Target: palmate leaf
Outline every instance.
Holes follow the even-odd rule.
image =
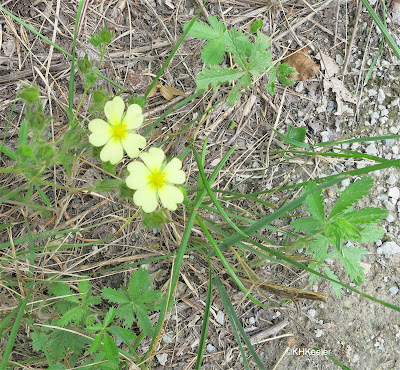
[[[209,40],[216,39],[221,37],[221,33],[225,32],[220,30],[223,28],[219,27],[219,26],[215,29],[206,24],[205,23],[196,21],[197,22],[194,22],[188,33],[188,35],[199,39],[205,40]],[[189,23],[185,24],[184,29],[184,31],[187,26],[188,28]],[[210,20],[213,16],[210,16],[209,18],[209,22]]]
[[[343,192],[337,201],[327,219],[331,219],[337,215],[347,210],[355,203],[362,198],[368,194],[373,185],[373,178],[366,176],[356,181],[348,186]]]
[[[203,71],[197,75],[196,80],[197,88],[200,90],[206,88],[210,85],[210,83],[214,90],[216,87],[225,83],[230,83],[237,80],[245,74],[245,72],[240,70],[236,70],[230,69],[226,67],[215,66],[208,69],[203,69]]]
[[[343,292],[343,287],[340,285],[331,281],[329,281],[335,294],[339,297],[340,297]],[[328,277],[336,280],[339,281],[338,277],[327,267],[323,267],[323,271]]]
[[[384,236],[385,230],[383,227],[378,227],[378,225],[376,224],[367,224],[362,231],[362,233],[361,238],[357,240],[357,242],[364,243],[372,242],[376,242],[381,239]]]
[[[249,75],[245,74],[240,78],[230,92],[227,98],[227,104],[232,107],[235,103],[237,101],[240,99],[240,90],[243,88],[251,87],[252,85],[251,77]]]

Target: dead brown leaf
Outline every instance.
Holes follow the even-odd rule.
[[[298,80],[303,81],[315,76],[320,70],[320,66],[318,65],[311,59],[307,55],[310,50],[306,48],[302,48],[297,51],[291,55],[283,59],[283,62],[290,64],[288,65],[297,70],[298,74],[293,74],[288,77],[296,82]]]
[[[167,100],[171,100],[176,96],[180,96],[187,97],[187,95],[183,92],[175,88],[167,86],[165,86],[160,83],[156,84],[151,91],[148,96],[149,98],[154,97],[158,90],[160,90],[160,94]]]

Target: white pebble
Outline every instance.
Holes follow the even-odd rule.
[[[386,209],[390,211],[392,211],[396,208],[395,207],[390,201],[387,200],[383,202],[385,206]]]
[[[392,223],[395,219],[393,215],[391,214],[389,214],[386,219],[386,220],[388,223]]]
[[[384,254],[385,257],[388,258],[395,254],[396,254],[400,252],[400,248],[396,242],[390,241],[391,242],[386,242],[382,244],[382,246],[377,248],[377,252],[379,255]]]
[[[370,155],[374,155],[378,154],[378,152],[377,148],[376,148],[374,143],[370,144],[366,149],[366,153]]]
[[[350,183],[350,179],[346,179],[341,182],[342,186],[347,187]]]
[[[317,338],[321,337],[324,333],[321,329],[317,329],[316,332],[316,338]]]
[[[389,288],[389,290],[392,295],[396,295],[399,291],[399,288],[396,286],[391,286],[393,287]]]
[[[217,314],[216,320],[219,324],[223,325],[224,323],[224,312],[220,311],[218,311]]]
[[[375,89],[371,89],[369,90],[368,91],[368,96],[371,97],[377,95],[377,91]]]
[[[387,180],[386,180],[388,184],[393,185],[397,182],[397,180],[396,176],[392,175],[390,175]]]
[[[400,190],[396,187],[391,187],[388,192],[388,196],[397,200],[398,198],[399,200],[400,194]]]
[[[310,317],[314,318],[316,314],[316,310],[312,308],[313,309],[309,309],[307,312]]]
[[[249,319],[249,323],[250,325],[254,325],[256,321],[254,317],[250,317]]]
[[[207,352],[209,353],[213,353],[217,352],[217,351],[216,347],[211,344],[208,344],[206,348]]]

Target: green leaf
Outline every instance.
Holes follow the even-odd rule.
[[[108,333],[106,333],[105,332],[103,341],[104,343],[104,350],[108,359],[112,362],[116,364],[119,363],[119,353],[118,348],[115,343],[114,341]]]
[[[343,287],[340,285],[331,281],[330,282],[331,286],[336,296],[340,297],[343,292]],[[329,278],[334,279],[339,281],[338,277],[327,267],[323,267],[323,270],[324,272]]]
[[[131,300],[135,300],[137,298],[146,291],[150,286],[151,288],[151,277],[147,271],[147,270],[143,268],[139,268],[132,276],[130,279],[128,287],[129,295],[131,299]]]
[[[198,91],[199,90],[207,88],[210,84],[215,89],[216,87],[225,83],[229,83],[237,80],[246,73],[243,71],[230,69],[226,67],[215,66],[208,69],[203,69],[203,71],[196,76],[196,82]]]
[[[219,39],[215,39],[208,41],[203,47],[201,51],[201,56],[202,60],[206,66],[211,66],[220,64],[223,60],[225,56],[225,44],[223,40]]]
[[[113,326],[108,329],[115,337],[119,339],[124,343],[130,346],[130,342],[134,340],[137,337],[134,331],[116,326]]]
[[[250,33],[257,33],[258,30],[262,28],[263,24],[263,21],[261,20],[255,20],[257,21],[253,21],[250,25]]]
[[[227,98],[227,105],[232,106],[234,105],[236,101],[240,100],[240,90],[243,88],[251,87],[252,83],[251,79],[249,75],[245,74],[239,79],[235,85],[231,90]]]
[[[307,197],[305,203],[308,207],[307,210],[314,218],[323,222],[325,221],[325,215],[324,204],[322,194],[322,189],[315,191],[308,196]],[[305,192],[310,191],[316,186],[314,184],[310,184],[305,187]]]
[[[295,69],[291,67],[286,63],[281,63],[276,66],[278,81],[287,86],[290,86],[294,84],[293,80],[287,77],[288,75],[293,74],[293,73],[298,74],[298,73]]]
[[[364,268],[360,265],[360,261],[367,253],[366,249],[361,247],[351,246],[343,246],[341,254],[338,254],[338,258],[343,262],[346,272],[348,273],[351,280],[358,285],[360,285],[364,278]]]
[[[100,346],[102,337],[102,333],[99,333],[95,338],[91,345],[89,349],[89,353],[94,353]]]
[[[370,176],[365,176],[351,184],[345,189],[337,201],[330,214],[328,219],[331,219],[337,215],[347,210],[355,203],[362,198],[368,194],[373,185],[373,180]]]
[[[135,311],[135,307],[131,304],[123,304],[118,308],[117,313],[117,317],[122,319],[124,320],[123,325],[127,328],[131,328],[133,324],[135,318],[134,314],[136,313]]]
[[[83,309],[82,311],[82,306],[77,306],[69,310],[60,318],[58,322],[59,326],[65,327],[66,326],[72,322],[75,322],[77,325],[81,321],[85,313]]]
[[[248,37],[244,36],[241,30],[231,29],[224,33],[224,40],[227,46],[229,52],[230,52],[234,55],[235,61],[242,70],[248,70],[248,64],[246,52],[251,45],[250,41],[249,41]]]
[[[189,30],[188,35],[199,39],[205,40],[209,40],[216,39],[221,37],[221,32],[217,30],[215,30],[211,27],[206,24],[205,23],[196,21]],[[184,32],[186,28],[189,24],[190,23],[186,23],[184,27]]]
[[[214,16],[209,16],[208,21],[212,28],[222,34],[223,33],[227,30],[226,29],[225,25]]]
[[[311,254],[315,257],[313,258],[316,259],[321,263],[323,263],[327,257],[328,253],[329,240],[324,235],[318,234],[317,234],[312,241],[305,245],[306,249],[306,252]]]
[[[92,63],[89,61],[88,56],[89,55],[85,54],[84,58],[78,58],[77,63],[78,71],[82,74],[86,74],[92,67]]]
[[[23,100],[24,100],[27,105],[31,105],[40,102],[39,91],[38,87],[35,85],[31,86],[27,85],[23,85],[20,91],[18,92],[17,97]]]
[[[345,218],[350,222],[356,224],[366,224],[375,223],[387,217],[389,212],[383,209],[371,207],[363,209],[344,213],[343,216]]]
[[[165,209],[160,209],[162,210],[157,210],[151,213],[142,212],[142,226],[149,230],[156,228],[159,230],[161,230],[164,224],[167,224],[171,221],[164,215]]]
[[[21,148],[21,146],[25,145],[27,142],[29,130],[29,121],[25,119],[24,119],[21,124],[18,137],[18,148]]]
[[[49,336],[49,335],[44,333],[40,333],[32,332],[31,334],[32,342],[32,346],[35,351],[40,351],[46,348],[45,345],[48,340]]]
[[[302,219],[297,219],[291,222],[290,226],[296,230],[294,231],[308,233],[312,233],[323,225],[323,224],[320,220],[312,218],[300,218]]]
[[[66,283],[57,283],[59,282],[50,284],[50,289],[54,296],[67,296],[61,299],[66,300],[73,303],[78,303],[79,305],[79,300],[68,286]]]
[[[136,309],[136,315],[140,329],[144,332],[147,336],[152,337],[154,332],[154,327],[149,317],[147,308],[145,305],[141,304],[137,304],[135,305]]]
[[[297,127],[293,129],[288,133],[288,137],[293,140],[303,143],[304,143],[305,139],[306,131],[304,127]]]
[[[10,158],[14,160],[17,158],[15,152],[5,145],[1,143],[0,144],[0,153],[3,153]]]
[[[116,309],[114,307],[110,307],[110,308],[105,317],[103,321],[103,326],[105,327],[109,326],[112,321],[114,318],[116,314]]]
[[[107,287],[104,287],[101,292],[103,297],[109,301],[113,303],[117,303],[121,304],[126,303],[130,303],[130,300],[128,296],[124,293],[115,289]]]
[[[379,227],[375,224],[367,224],[361,233],[361,237],[357,241],[361,243],[376,242],[381,239],[382,239],[385,233],[385,229],[383,227]]]

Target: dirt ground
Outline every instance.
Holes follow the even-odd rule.
[[[222,157],[235,144],[237,148],[213,187],[226,191],[236,185],[239,192],[248,193],[296,183],[364,167],[375,162],[364,159],[357,161],[319,156],[305,164],[302,159],[290,158],[286,161],[269,153],[283,144],[272,133],[271,126],[285,134],[288,126],[306,128],[309,144],[347,138],[395,135],[399,133],[399,61],[385,43],[366,86],[365,77],[379,48],[382,36],[367,12],[354,1],[330,0],[320,1],[208,1],[199,19],[205,21],[207,15],[214,15],[228,26],[248,30],[250,23],[258,18],[263,20],[262,32],[271,38],[273,58],[278,59],[302,47],[308,47],[310,58],[322,68],[315,76],[287,88],[278,84],[276,96],[268,95],[265,76],[249,91],[244,93],[240,104],[233,107],[221,104],[211,112],[198,130],[194,127],[173,141],[168,153],[171,157],[182,153],[194,136],[196,149],[200,150],[205,138],[209,137],[206,161],[209,175]],[[266,369],[335,369],[340,367],[323,354],[309,352],[316,346],[350,369],[400,369],[400,322],[398,313],[349,291],[336,298],[328,283],[319,280],[312,286],[308,286],[308,274],[281,264],[267,264],[256,271],[269,282],[330,294],[326,302],[303,300],[288,303],[277,309],[263,309],[248,301],[219,266],[233,304]],[[181,35],[183,26],[200,10],[200,2],[176,0],[96,0],[87,2],[87,9],[80,28],[76,54],[98,60],[99,56],[90,43],[90,34],[106,24],[114,33],[114,38],[100,71],[134,93],[143,94]],[[23,109],[19,101],[14,105],[17,90],[23,84],[38,84],[47,110],[53,116],[55,136],[65,128],[70,62],[67,57],[0,12],[0,135],[11,146],[16,145]],[[59,262],[47,262],[46,268],[77,274],[93,273],[95,289],[101,290],[105,286],[118,287],[129,279],[134,267],[103,276],[100,270],[174,252],[177,248],[186,219],[183,211],[170,215],[175,221],[160,231],[146,231],[136,221],[118,238],[94,248],[86,247],[58,256]],[[201,328],[208,277],[207,263],[201,253],[196,251],[188,254],[184,261],[176,297],[177,305],[172,311],[152,365],[154,369],[193,369]],[[392,169],[373,172],[375,185],[371,194],[359,204],[389,209],[389,217],[383,222],[386,232],[382,241],[366,246],[368,254],[365,258],[366,279],[358,289],[380,299],[400,306],[400,248],[387,251],[384,247],[389,241],[400,245],[400,198],[397,189],[400,179],[400,169]],[[135,211],[135,206],[128,200],[120,201],[116,195],[79,194],[47,189],[58,216],[51,224],[32,213],[30,219],[33,232],[42,232],[57,226],[79,226],[83,231],[66,239],[66,243],[77,243],[104,238],[118,230]],[[70,53],[78,1],[35,1],[1,1],[3,6]],[[243,363],[223,306],[215,289],[205,357],[202,369],[243,369]],[[161,78],[162,85],[173,87],[189,95],[195,90],[195,76],[203,67],[200,57],[201,41],[188,37]],[[152,133],[152,142],[161,142],[163,135],[177,132],[214,102],[227,94],[229,87],[224,85],[215,94],[211,91],[173,112]],[[77,187],[89,186],[103,176],[99,161],[78,163],[70,180],[61,169],[55,178],[59,184]],[[400,146],[396,139],[342,145],[342,147],[387,159],[400,159]],[[169,102],[157,92],[145,110],[148,124],[184,97],[176,96]],[[145,264],[154,277],[157,289],[166,289],[172,259]],[[400,3],[394,0],[387,7],[386,21],[394,39],[400,46]],[[7,203],[0,205],[4,223],[21,220],[19,204]],[[194,159],[189,156],[184,165],[189,185],[196,184],[198,173]],[[279,206],[286,197],[294,197],[300,193],[278,192],[264,199]],[[1,174],[2,186],[11,188],[21,183],[21,176]],[[262,300],[269,305],[276,305],[284,298],[266,293]],[[328,209],[337,197],[333,188],[324,192]],[[202,240],[202,233],[197,228],[192,234],[191,247]],[[82,82],[77,75],[76,105],[83,91]],[[110,84],[102,80],[100,84],[112,95],[118,91]],[[272,233],[267,236],[279,244],[284,241],[281,233]],[[287,221],[279,220],[273,225],[287,231]],[[339,267],[332,267],[340,278],[349,283]],[[382,3],[370,1],[381,16]],[[272,210],[259,206],[254,213],[263,214]],[[12,163],[2,156],[2,168]],[[7,232],[1,231],[2,242],[9,239]],[[342,191],[349,183],[344,180],[338,187]],[[81,119],[89,106],[85,99]],[[245,209],[249,204],[244,201],[237,205]],[[141,349],[146,350],[149,343],[143,341]],[[14,231],[24,236],[24,228]],[[6,125],[11,114],[13,125]],[[29,352],[29,339],[24,348]]]

